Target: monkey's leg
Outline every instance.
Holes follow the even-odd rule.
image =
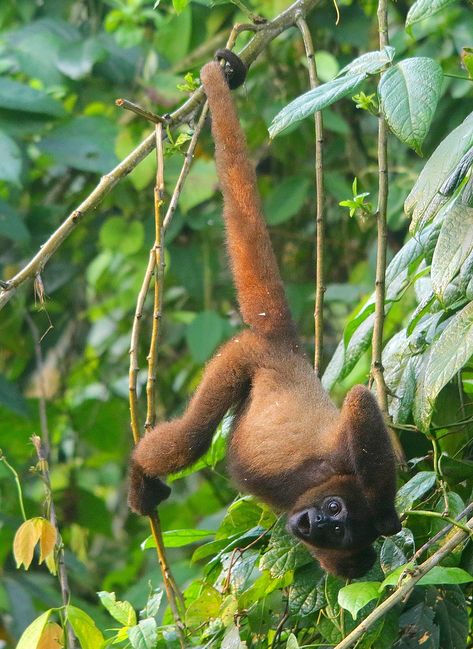
[[[159,478],[189,466],[208,450],[216,427],[230,407],[240,401],[245,395],[259,356],[263,350],[264,342],[249,330],[238,335],[222,347],[207,365],[201,382],[190,402],[187,409],[181,418],[159,424],[142,438],[133,452],[130,473],[129,506],[138,513],[148,514],[163,500],[168,497],[170,490]]]
[[[249,160],[245,137],[241,129],[229,88],[219,64],[215,62],[204,65],[200,76],[206,92],[212,118],[212,129],[216,150],[216,162],[224,199],[224,215],[227,231],[227,243],[241,311],[244,321],[260,334],[271,337],[285,338],[292,342],[297,340],[295,329],[288,306],[274,253],[263,216],[253,167]]]

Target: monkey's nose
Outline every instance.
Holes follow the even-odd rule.
[[[299,512],[290,517],[289,522],[289,526],[292,533],[301,538],[305,539],[310,537],[312,529],[311,510],[308,509],[301,512]]]

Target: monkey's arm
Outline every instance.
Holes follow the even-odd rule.
[[[346,431],[346,441],[350,461],[363,490],[363,493],[374,516],[374,523],[380,534],[391,535],[399,531],[401,527],[399,518],[394,508],[394,502],[396,491],[396,476],[394,452],[383,418],[375,397],[366,386],[358,385],[350,390],[344,402],[341,414],[342,430]]]
[[[190,465],[208,450],[216,427],[230,407],[246,396],[257,359],[261,353],[264,343],[250,331],[246,331],[234,338],[221,348],[206,367],[201,383],[192,398],[187,409],[181,418],[159,424],[142,438],[133,452],[130,470],[129,504],[132,510],[141,514],[148,514],[163,500],[169,496],[170,490],[159,478],[180,470]]]
[[[257,189],[255,172],[249,160],[245,137],[241,129],[231,95],[221,67],[218,63],[212,62],[204,66],[200,76],[206,92],[212,118],[212,129],[216,150],[216,162],[224,200],[224,215],[227,231],[227,244],[243,320],[257,332],[265,336],[285,338],[292,342],[298,339],[285,296],[282,282],[262,212],[260,199]]]

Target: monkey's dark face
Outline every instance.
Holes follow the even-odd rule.
[[[368,516],[360,516],[359,507],[355,511],[351,511],[344,498],[334,495],[330,495],[323,498],[314,505],[295,512],[289,518],[288,524],[290,530],[295,536],[314,548],[337,549],[343,549],[358,548],[368,545],[379,535],[370,522]]]

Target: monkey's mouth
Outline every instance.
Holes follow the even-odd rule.
[[[311,524],[309,514],[308,512],[304,512],[299,518],[297,524],[298,530],[300,534],[304,537],[309,537],[311,530]]]

